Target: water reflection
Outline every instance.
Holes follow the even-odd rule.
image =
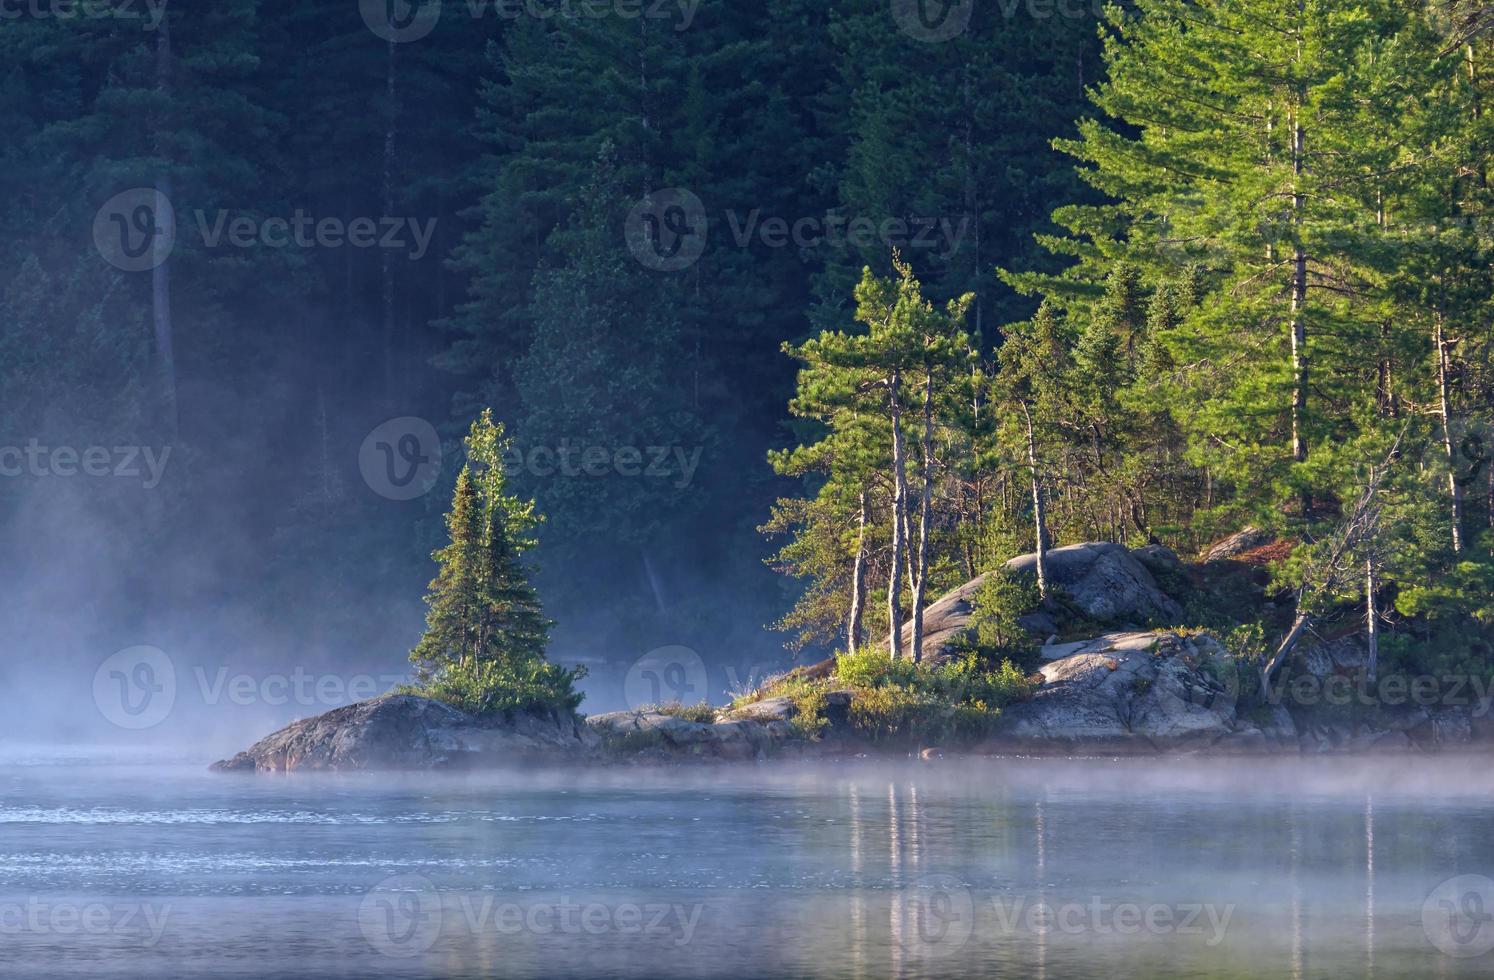
[[[1494,952],[1482,952],[1478,877],[1494,868],[1494,787],[1469,767],[1437,788],[1426,781],[1431,768],[1264,768],[1250,763],[987,762],[976,765],[644,771],[579,776],[226,780],[190,772],[31,768],[0,776],[0,907],[6,976],[270,975],[379,976],[941,976],[972,973],[1053,978],[1490,976]],[[94,931],[59,926],[120,911],[163,925],[158,936],[114,922]],[[1434,891],[1456,876],[1473,876],[1434,902]]]

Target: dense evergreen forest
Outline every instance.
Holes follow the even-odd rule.
[[[360,448],[391,419],[428,419],[454,461],[472,421],[489,406],[515,441],[510,485],[544,515],[532,554],[557,659],[625,662],[662,645],[692,646],[716,666],[788,659],[766,622],[812,650],[877,642],[936,595],[1019,553],[1085,540],[1156,541],[1188,554],[1249,524],[1291,544],[1273,569],[1292,633],[1367,607],[1394,655],[1483,657],[1494,577],[1494,460],[1486,459],[1494,389],[1488,167],[1491,15],[1478,4],[1324,0],[1143,0],[1122,4],[785,0],[681,0],[677,3],[126,2],[37,4],[0,21],[0,446],[49,448],[49,468],[0,482],[9,546],[36,562],[9,584],[11,641],[86,650],[148,634],[329,662],[371,650],[396,665],[420,635],[420,596],[461,466],[435,467],[428,494],[395,493],[360,467]],[[151,447],[161,479],[59,479],[56,448]],[[429,458],[429,442],[395,425],[389,460]]]

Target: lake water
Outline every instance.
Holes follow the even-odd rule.
[[[184,764],[92,763],[85,757],[16,766],[0,778],[0,976],[17,977],[844,977],[981,975],[1050,978],[1491,976],[1494,967],[1494,779],[1478,760],[1273,762],[1007,761],[789,766],[552,775],[223,777]]]

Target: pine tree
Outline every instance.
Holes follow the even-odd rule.
[[[1072,361],[1065,325],[1051,304],[1044,303],[1029,322],[1008,326],[1000,354],[1000,369],[995,379],[997,404],[1006,408],[1005,438],[1009,444],[1020,447],[1013,455],[1022,460],[1028,475],[1039,593],[1045,597],[1050,593],[1045,554],[1053,543],[1048,518],[1048,497],[1051,475],[1059,471],[1054,462],[1059,422],[1073,417],[1067,386]]]
[[[856,291],[858,319],[867,329],[865,334],[827,331],[797,347],[786,345],[786,351],[806,365],[800,376],[800,413],[812,406],[828,419],[851,411],[868,413],[884,422],[890,439],[887,480],[892,498],[887,516],[891,539],[887,578],[889,644],[892,659],[902,658],[903,590],[905,569],[911,601],[911,659],[921,659],[923,610],[932,559],[934,493],[939,464],[935,457],[935,432],[950,412],[951,392],[968,377],[962,370],[972,345],[962,326],[973,297],[967,294],[938,311],[924,297],[910,266],[895,258],[896,279],[880,279],[867,267]],[[918,484],[910,486],[909,469],[918,466]],[[917,512],[910,497],[917,489]]]
[[[1400,91],[1384,83],[1403,57],[1384,37],[1414,40],[1415,28],[1398,5],[1380,2],[1341,16],[1334,4],[1309,2],[1285,9],[1271,2],[1182,4],[1169,0],[1143,0],[1135,13],[1114,13],[1106,54],[1109,77],[1098,89],[1097,103],[1115,122],[1085,121],[1079,140],[1059,143],[1086,163],[1085,180],[1117,201],[1111,206],[1062,208],[1055,217],[1083,239],[1054,246],[1081,257],[1077,267],[1047,288],[1077,296],[1082,280],[1102,280],[1114,263],[1125,259],[1155,283],[1195,266],[1203,268],[1209,297],[1180,328],[1161,338],[1176,363],[1196,366],[1177,405],[1179,421],[1199,437],[1191,444],[1195,460],[1230,481],[1259,519],[1296,500],[1301,519],[1311,517],[1314,469],[1307,463],[1315,448],[1330,456],[1346,435],[1342,412],[1317,408],[1351,399],[1363,341],[1379,332],[1364,275],[1374,234],[1373,179],[1383,141],[1367,138],[1359,98],[1370,98],[1385,118],[1399,112]]]

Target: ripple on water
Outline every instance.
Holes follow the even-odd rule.
[[[194,808],[165,810],[141,810],[105,807],[78,808],[71,807],[11,806],[0,808],[0,824],[74,824],[197,825],[252,824],[342,825],[441,824],[469,821],[513,823],[584,822],[601,818],[595,814],[549,815],[494,814],[480,811],[456,811],[377,814],[350,812],[319,812],[308,810],[257,810]]]

